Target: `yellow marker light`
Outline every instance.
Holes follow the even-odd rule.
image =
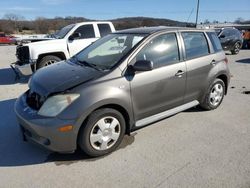
[[[73,128],[73,126],[71,125],[65,125],[67,126],[60,127],[58,130],[61,132],[67,132],[72,130]]]

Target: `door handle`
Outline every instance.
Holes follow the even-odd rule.
[[[184,71],[180,70],[175,74],[175,76],[179,77],[183,77],[182,76],[184,73]]]
[[[216,61],[214,60],[212,60],[210,64],[212,65],[216,65]]]

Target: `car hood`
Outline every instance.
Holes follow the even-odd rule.
[[[57,44],[64,43],[64,40],[62,39],[46,38],[40,38],[40,40],[42,40],[34,43],[31,43],[23,44],[28,46],[30,47],[44,45],[48,45]],[[27,38],[29,39],[22,39],[25,40],[32,40],[30,41],[34,40],[38,40],[39,38],[35,38],[31,39]]]
[[[88,67],[74,63],[68,60],[69,61],[63,61],[38,70],[32,77],[29,83],[29,87],[32,92],[36,92],[45,97],[53,93],[63,92],[64,91],[71,88],[83,83],[87,82],[91,80],[96,79],[104,75],[104,72]]]

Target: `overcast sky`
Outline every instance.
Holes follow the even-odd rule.
[[[30,20],[39,17],[44,17],[53,18],[57,16],[63,17],[68,16],[79,16],[94,19],[110,19],[122,17],[144,16],[148,17],[165,18],[182,21],[186,21],[195,22],[196,6],[197,0],[9,0],[0,2],[0,18],[4,16],[7,13],[13,13],[22,15],[26,19]],[[216,20],[224,22],[225,21],[233,21],[239,17],[250,20],[250,0],[200,0],[200,11],[199,22],[203,22],[206,18],[211,21]]]

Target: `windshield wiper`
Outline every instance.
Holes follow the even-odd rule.
[[[93,64],[86,61],[81,61],[76,58],[77,62],[79,62],[79,63],[84,65],[90,67],[99,71],[104,71],[102,69],[98,68],[96,64]]]

